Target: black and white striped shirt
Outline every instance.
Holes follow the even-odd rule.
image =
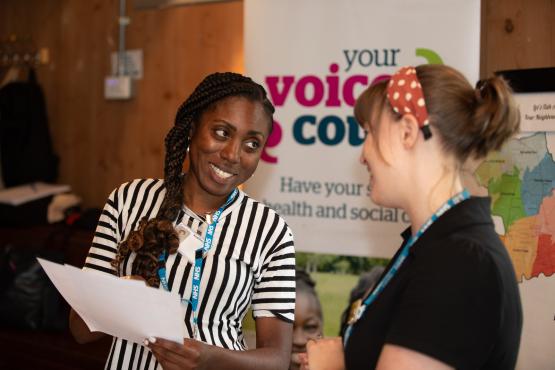
[[[240,190],[237,196],[224,210],[217,225],[212,247],[204,260],[198,311],[198,326],[200,339],[207,343],[234,350],[245,350],[246,346],[242,331],[242,322],[248,308],[252,307],[254,317],[276,317],[291,323],[294,318],[295,294],[295,258],[292,232],[283,219],[270,208],[250,198]],[[94,269],[117,275],[110,262],[114,258],[118,246],[138,224],[139,220],[146,215],[149,219],[155,216],[162,202],[165,192],[163,180],[143,179],[123,184],[112,192],[103,210],[84,268]],[[156,360],[148,348],[115,337],[106,365],[106,369],[161,369]],[[166,264],[167,278],[170,291],[179,293],[183,298],[189,299],[192,287],[192,265],[179,252],[168,257]],[[204,220],[184,207],[176,223],[184,223],[194,232],[204,234],[207,225]],[[184,318],[189,338],[193,335],[193,316],[190,304]],[[131,275],[133,254],[122,263],[120,275]]]

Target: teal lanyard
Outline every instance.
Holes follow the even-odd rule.
[[[471,197],[469,193],[465,188],[462,192],[457,194],[451,198],[436,211],[420,228],[415,235],[411,236],[400,252],[390,268],[370,294],[364,301],[362,305],[357,310],[353,322],[349,323],[344,335],[344,345],[346,346],[352,331],[353,324],[360,319],[368,307],[378,296],[385,288],[390,281],[394,277],[409,254],[410,249],[431,225],[443,214],[457,204]]]
[[[224,210],[233,200],[238,192],[237,187],[229,196],[224,204],[214,213],[211,221],[207,228],[203,243],[203,246],[195,251],[195,262],[193,270],[193,276],[191,296],[190,300],[187,301],[191,303],[193,313],[194,337],[197,338],[198,332],[197,320],[198,320],[197,311],[200,292],[200,287],[203,265],[203,257],[211,249],[217,224]],[[165,264],[167,257],[167,253],[165,250],[159,258],[159,261],[164,263],[162,267],[159,268],[158,273],[162,286],[166,291],[170,291],[167,281]]]

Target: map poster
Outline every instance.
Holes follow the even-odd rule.
[[[553,91],[549,92],[542,88],[544,81],[555,81],[555,68],[544,69],[544,73],[538,76],[538,80],[531,78],[524,85],[518,79],[519,70],[501,74],[512,82],[511,76],[515,77],[515,97],[521,112],[522,133],[507,144],[501,151],[491,154],[477,169],[475,173],[476,179],[483,193],[487,193],[492,199],[492,214],[496,228],[510,255],[514,265],[519,283],[523,308],[524,323],[517,369],[521,370],[532,369],[536,370],[555,369],[555,357],[552,352],[555,341],[555,163],[553,155],[555,148],[555,85],[550,87]]]

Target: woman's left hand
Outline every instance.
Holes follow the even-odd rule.
[[[146,339],[145,343],[165,370],[174,370],[178,369],[195,370],[217,369],[222,370],[248,369],[255,370],[265,370],[288,369],[291,351],[292,325],[275,317],[263,317],[256,319],[257,341],[257,348],[249,351],[240,351],[223,348],[192,339],[184,338],[183,344],[159,338]]]
[[[182,369],[191,370],[201,370],[206,368],[206,356],[209,346],[199,341],[191,339],[185,338],[182,344],[156,337],[154,343],[150,339],[145,341],[145,343],[152,352],[158,361],[162,366],[164,370]]]
[[[330,338],[326,338],[315,340],[310,340],[307,344],[308,365],[311,370],[343,370],[345,369],[342,339],[339,337],[332,337]]]
[[[308,356],[306,352],[302,353],[301,352],[298,356],[300,363],[300,370],[310,370],[309,367],[308,360]]]

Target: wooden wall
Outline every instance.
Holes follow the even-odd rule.
[[[205,74],[218,70],[243,71],[242,1],[178,7],[160,10],[133,10],[132,1],[128,1],[128,14],[132,21],[127,30],[127,49],[141,48],[144,53],[144,78],[137,84],[137,95],[133,100],[125,102],[106,101],[103,96],[103,78],[109,74],[109,53],[117,50],[117,32],[118,0],[1,0],[0,5],[0,38],[11,34],[31,36],[39,47],[47,47],[50,51],[50,63],[38,70],[39,79],[45,91],[55,148],[62,160],[60,182],[70,184],[76,193],[83,197],[86,205],[101,206],[109,192],[119,183],[138,177],[162,176],[164,135],[172,124],[175,110]],[[497,70],[506,69],[555,66],[555,0],[482,0],[482,40],[481,75],[485,76]]]
[[[103,95],[103,81],[110,71],[110,53],[118,49],[118,0],[1,0],[0,5],[0,36],[11,34],[32,36],[37,46],[50,48],[50,64],[38,69],[38,77],[45,91],[52,134],[56,151],[61,157],[59,182],[70,184],[76,193],[83,197],[86,205],[102,206],[109,192],[120,183],[137,177],[161,177],[163,173],[164,136],[172,125],[176,109],[203,77],[210,72],[227,70],[243,72],[242,7],[241,1],[179,7],[160,10],[133,10],[132,1],[127,2],[128,14],[131,20],[126,33],[127,49],[144,49],[144,77],[137,85],[137,96],[129,101],[106,101]]]
[[[512,69],[555,67],[555,0],[482,0],[481,77],[492,75],[493,71]]]

